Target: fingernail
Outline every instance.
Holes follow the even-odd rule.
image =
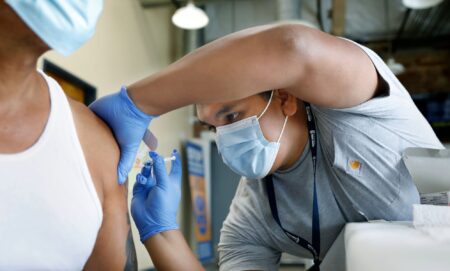
[[[126,179],[126,178],[120,176],[118,181],[120,185],[123,185],[125,183]]]
[[[137,180],[140,184],[145,185],[147,181],[147,177],[146,179],[143,175],[139,174],[138,173]]]
[[[178,152],[177,149],[173,149],[172,154],[176,154]]]
[[[150,157],[154,158],[158,156],[158,154],[156,152],[152,151],[151,150],[149,154],[150,156]]]

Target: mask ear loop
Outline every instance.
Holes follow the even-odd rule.
[[[267,110],[270,105],[271,101],[273,97],[274,90],[272,90],[271,95],[268,102],[266,106],[262,112],[258,117],[257,115],[257,120],[259,120]],[[279,143],[281,139],[285,129],[287,123],[288,117],[289,116],[286,116],[284,122],[283,126],[278,139],[277,142],[278,143]]]
[[[258,117],[257,115],[257,120],[259,120],[267,110],[270,105],[271,101],[273,96],[274,90],[272,90],[270,98],[266,106],[262,112]]]
[[[285,119],[283,126],[278,139],[277,142],[278,143],[279,143],[281,139],[286,126],[288,120],[288,116],[286,116]]]

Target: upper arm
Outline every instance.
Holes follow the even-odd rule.
[[[109,191],[105,191],[105,199],[103,211],[103,222],[98,234],[94,249],[85,267],[85,270],[137,270],[137,265],[134,245],[132,237],[128,212],[126,192],[124,188],[129,183],[125,183],[120,189],[112,189]],[[113,179],[114,185],[118,187],[116,179]]]
[[[83,105],[75,102],[71,101],[71,106],[77,130],[78,135],[92,179],[102,204],[103,212],[103,219],[93,251],[85,266],[85,270],[135,270],[137,266],[134,246],[132,238],[128,211],[127,190],[127,183],[121,186],[117,183],[117,166],[119,159],[119,149],[108,127]]]
[[[319,105],[333,107],[346,107],[360,103],[372,97],[377,85],[376,72],[368,56],[355,44],[302,25],[271,25],[251,28],[234,33],[212,42],[187,55],[160,72],[136,83],[128,88],[130,95],[140,108],[150,114],[158,115],[189,104],[201,104],[217,102],[224,102],[241,99],[264,91],[276,89],[285,89],[300,99]]]
[[[302,100],[321,106],[335,108],[342,108],[351,107],[362,103],[373,97],[379,85],[378,75],[374,65],[369,57],[364,50],[354,43],[322,32],[314,29],[303,27],[298,27],[297,31],[302,33],[296,37],[304,40],[292,55],[293,57],[291,69],[294,69],[296,64],[301,65],[301,72],[297,82],[288,88],[287,90]]]

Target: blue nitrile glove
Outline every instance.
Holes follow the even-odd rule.
[[[170,174],[167,174],[163,158],[155,152],[149,152],[153,162],[150,166],[146,165],[136,177],[136,182],[133,189],[133,196],[131,204],[131,213],[140,234],[140,239],[143,242],[152,236],[163,231],[179,229],[176,219],[177,212],[181,196],[181,161],[178,153],[175,149],[172,154],[176,158],[172,163]]]
[[[120,159],[117,171],[118,171],[118,180],[119,184],[123,184],[126,180],[129,172],[133,166],[140,143],[148,126],[153,117],[144,113],[138,109],[128,95],[125,87],[121,87],[123,88],[118,92],[101,98],[94,102],[89,106],[91,110],[101,118],[111,128],[113,133],[120,148]]]

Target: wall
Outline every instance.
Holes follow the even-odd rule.
[[[397,61],[401,63],[405,66],[405,73],[398,75],[399,80],[403,83],[408,90],[413,94],[427,92],[446,92],[450,93],[450,52],[446,49],[422,50],[399,52],[395,55]]]
[[[138,1],[106,0],[103,13],[99,21],[95,36],[85,45],[72,55],[68,57],[61,56],[54,52],[49,52],[43,56],[47,59],[97,87],[98,97],[106,95],[119,89],[121,85],[129,84],[168,65],[172,61],[173,43],[173,30],[170,20],[173,10],[170,6],[143,10]],[[191,113],[191,108],[184,108],[162,116],[154,121],[151,126],[152,130],[160,139],[158,151],[165,155],[169,154],[174,147],[180,148],[180,140],[189,135],[188,117]],[[152,266],[149,256],[140,242],[138,234],[134,227],[134,236],[136,247],[138,251],[138,260],[140,269],[145,269]],[[135,171],[130,175],[131,187],[134,182]]]
[[[404,65],[405,71],[397,76],[400,81],[414,98],[416,98],[416,103],[423,114],[428,120],[432,120],[431,125],[439,138],[443,143],[450,144],[450,76],[450,53],[447,46],[438,47],[438,46],[399,50],[392,55],[396,61]],[[388,59],[382,53],[383,59]]]

